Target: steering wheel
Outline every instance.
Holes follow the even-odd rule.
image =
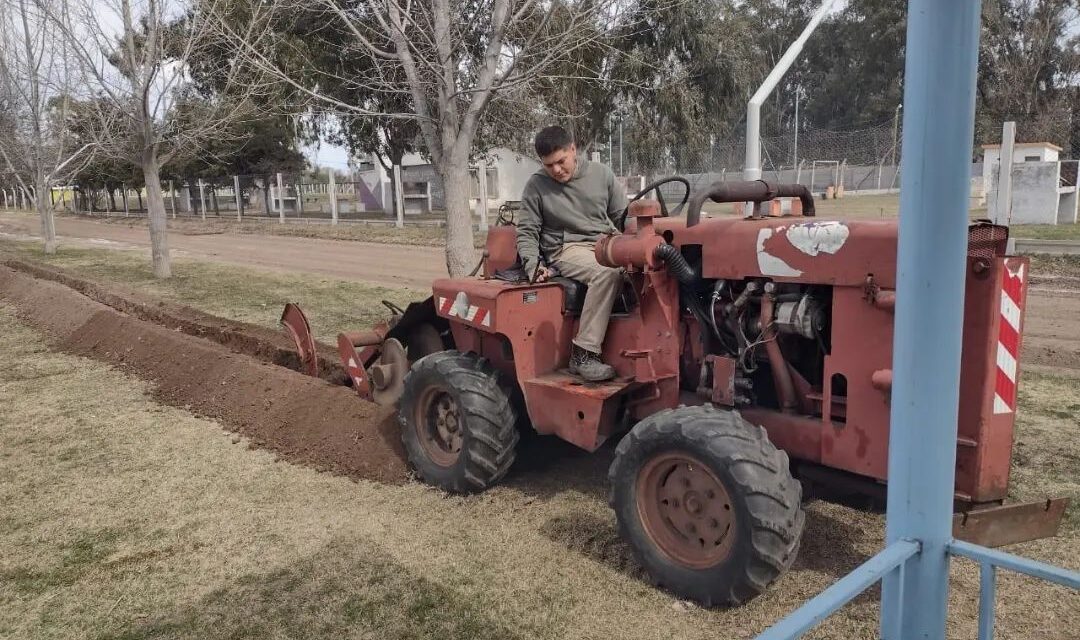
[[[628,205],[620,217],[619,224],[620,230],[624,229],[630,204],[641,199],[651,192],[655,190],[660,208],[662,217],[671,217],[679,215],[690,199],[691,186],[687,178],[679,176],[663,178],[647,185],[629,201]],[[685,189],[681,200],[675,208],[669,211],[660,187],[673,182],[681,183]]]

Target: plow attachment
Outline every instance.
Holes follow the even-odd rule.
[[[359,396],[380,405],[395,405],[403,390],[404,378],[412,363],[429,354],[445,349],[443,336],[448,330],[446,322],[435,314],[433,299],[429,298],[421,302],[411,303],[405,310],[387,301],[382,302],[391,312],[391,318],[369,330],[342,332],[337,337],[337,350],[348,377],[346,384],[353,387]],[[306,374],[318,376],[317,348],[307,318],[298,305],[287,303],[280,321],[293,339]]]

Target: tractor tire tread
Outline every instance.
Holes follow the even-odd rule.
[[[514,462],[519,435],[516,426],[519,420],[517,410],[512,401],[513,388],[502,374],[488,361],[476,354],[450,350],[433,353],[417,361],[406,376],[398,420],[403,424],[402,437],[410,463],[420,479],[453,493],[470,493],[484,490],[504,477]],[[413,389],[418,381],[432,376],[443,382],[444,386],[455,394],[459,409],[463,415],[466,433],[458,459],[449,475],[444,468],[436,468],[415,440],[408,405],[415,401],[420,389]]]
[[[759,594],[789,568],[798,552],[806,516],[801,507],[802,486],[790,475],[788,456],[772,444],[763,428],[746,423],[737,412],[701,406],[662,410],[639,422],[616,447],[616,456],[609,470],[610,491],[609,502],[616,512],[620,536],[630,542],[638,561],[645,567],[651,581],[708,606],[741,604]],[[732,567],[724,570],[728,583],[711,581],[670,561],[644,537],[644,530],[638,521],[636,504],[631,503],[639,467],[651,453],[674,448],[686,450],[717,470],[726,467],[726,485],[735,501],[744,505],[748,535],[736,540],[737,547],[723,564]]]

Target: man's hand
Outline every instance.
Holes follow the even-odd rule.
[[[538,265],[537,269],[530,276],[530,283],[543,283],[550,279],[551,275],[551,271],[544,265]]]

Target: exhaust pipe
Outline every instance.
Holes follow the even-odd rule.
[[[779,197],[798,197],[802,205],[804,216],[815,217],[815,207],[812,195],[806,186],[799,184],[776,184],[761,180],[756,181],[718,182],[694,195],[689,204],[686,221],[686,227],[695,226],[700,221],[701,209],[707,199],[717,203],[746,202],[760,203]]]

